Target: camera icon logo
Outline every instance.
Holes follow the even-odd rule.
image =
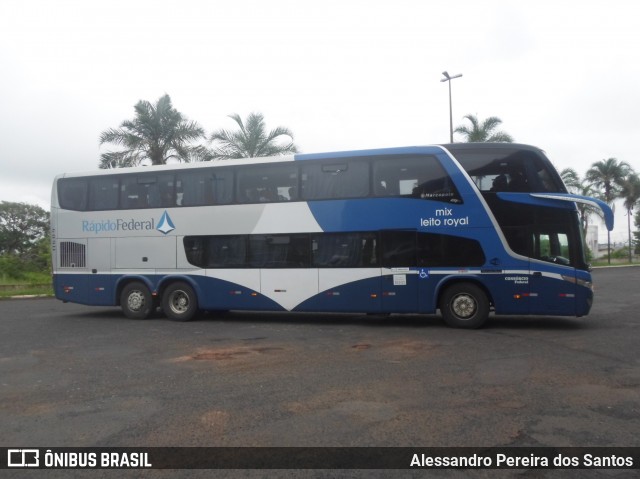
[[[39,467],[39,456],[40,452],[39,449],[8,449],[7,454],[7,467]]]

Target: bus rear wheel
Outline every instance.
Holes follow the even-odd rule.
[[[470,283],[459,283],[451,286],[446,289],[441,297],[440,306],[442,315],[447,325],[451,327],[473,329],[481,327],[486,321],[488,317],[490,308],[487,296],[483,290],[477,285]]]
[[[198,304],[195,292],[191,286],[183,282],[177,282],[168,286],[164,292],[162,298],[162,307],[165,314],[169,319],[176,321],[189,321],[194,317],[198,310]]]
[[[148,318],[154,309],[153,299],[149,290],[143,282],[131,282],[124,287],[121,293],[120,302],[122,310],[126,317],[133,319],[144,319]]]

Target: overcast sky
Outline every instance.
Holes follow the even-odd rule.
[[[582,175],[592,163],[612,156],[640,170],[638,113],[640,109],[640,30],[637,26],[640,8],[632,1],[513,1],[341,0],[305,1],[297,0],[169,1],[147,0],[0,0],[0,200],[30,202],[48,208],[52,179],[60,172],[96,169],[101,151],[98,142],[100,132],[134,116],[133,107],[140,98],[154,102],[165,93],[171,96],[174,107],[208,131],[235,125],[226,115],[263,112],[268,127],[285,126],[293,131],[297,145],[305,153],[439,143],[449,141],[448,84],[440,82],[443,71],[464,76],[452,82],[454,127],[462,123],[464,115],[497,116],[503,120],[502,128],[519,142],[533,144],[545,150],[558,169],[573,167]],[[614,232],[626,239],[625,217]]]

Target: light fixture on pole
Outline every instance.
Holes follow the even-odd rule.
[[[441,79],[441,82],[449,82],[449,96],[450,118],[450,143],[453,143],[453,132],[452,109],[452,105],[451,84],[451,80],[462,77],[462,74],[453,75],[449,75],[447,71],[445,71],[442,73],[445,78]]]

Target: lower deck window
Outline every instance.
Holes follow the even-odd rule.
[[[479,241],[460,237],[411,231],[384,231],[378,232],[318,233],[302,234],[193,236],[184,237],[185,254],[189,263],[202,268],[336,268],[409,267],[467,267],[482,266],[486,260]]]

